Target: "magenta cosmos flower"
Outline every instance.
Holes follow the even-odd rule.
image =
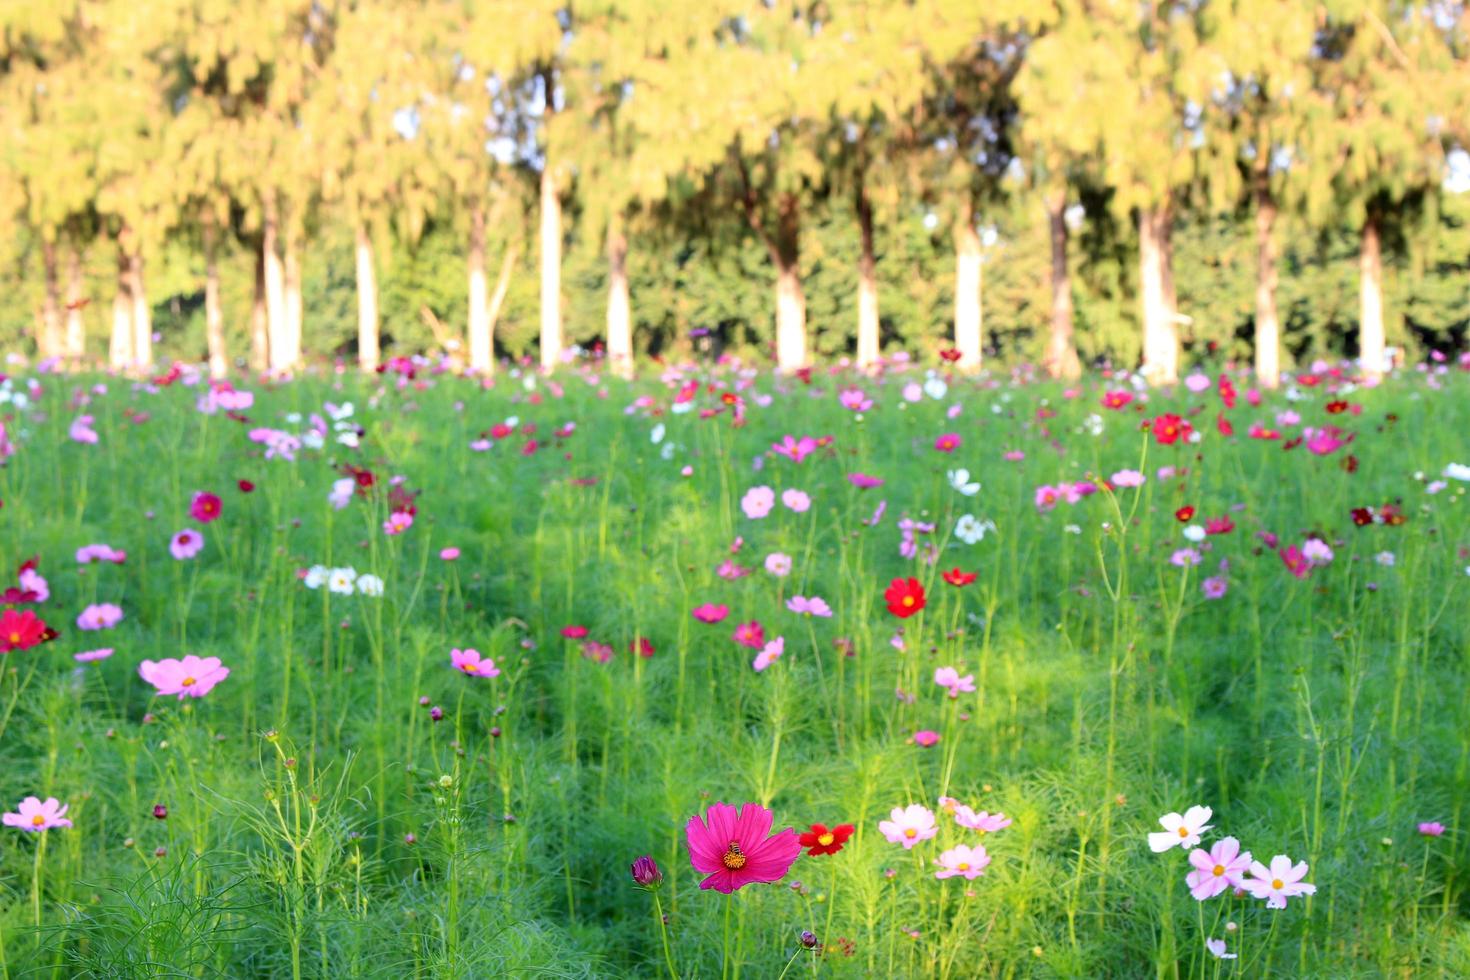
[[[956,433],[946,433],[937,437],[934,443],[934,447],[936,450],[947,454],[952,453],[958,449],[962,442],[961,437]]]
[[[214,494],[206,492],[200,492],[195,494],[191,502],[190,513],[194,520],[202,524],[207,524],[221,517],[222,499]]]
[[[1239,841],[1233,837],[1226,837],[1215,843],[1210,850],[1196,849],[1189,854],[1189,861],[1194,869],[1185,878],[1193,896],[1201,902],[1216,896],[1230,887],[1245,888],[1243,876],[1252,864],[1251,852],[1241,852]]]
[[[186,697],[203,698],[215,686],[229,676],[230,669],[222,666],[220,658],[188,655],[181,659],[168,658],[157,662],[145,660],[139,665],[139,674],[145,681],[154,686],[159,696],[177,695],[180,699]]]
[[[479,652],[473,649],[451,649],[451,662],[453,667],[469,676],[492,678],[498,676],[500,672],[491,658],[483,658]]]
[[[39,832],[54,828],[73,826],[72,822],[64,816],[70,805],[63,805],[55,797],[49,797],[43,802],[34,796],[28,796],[20,803],[14,813],[7,812],[0,818],[5,826],[14,827],[27,832]]]
[[[771,444],[771,449],[776,453],[787,457],[798,464],[818,448],[817,440],[810,436],[803,436],[798,440],[787,434],[781,442]]]
[[[858,472],[849,473],[847,478],[851,484],[859,489],[866,489],[875,488],[883,485],[885,481],[880,478]]]
[[[712,624],[722,621],[728,616],[730,611],[727,605],[706,603],[692,610],[692,616],[697,620],[703,623]]]
[[[204,546],[204,540],[202,534],[192,529],[185,529],[175,533],[170,542],[169,549],[173,557],[177,560],[186,560],[194,558]]]
[[[786,874],[802,849],[795,831],[788,827],[770,836],[773,812],[754,803],[745,803],[738,812],[734,806],[718,801],[709,808],[703,821],[699,816],[692,817],[686,827],[686,836],[694,869],[708,876],[700,882],[700,889],[712,889],[728,895],[748,884],[776,882]]]
[[[756,620],[737,625],[732,637],[736,643],[758,650],[765,642],[765,634],[762,624]]]

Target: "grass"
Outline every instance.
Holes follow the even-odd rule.
[[[810,384],[719,371],[700,378],[741,388],[746,422],[670,411],[676,385],[615,383],[583,371],[549,380],[503,376],[490,388],[448,375],[312,376],[284,385],[255,384],[249,424],[195,410],[203,387],[44,375],[24,407],[25,379],[10,378],[0,412],[16,450],[0,471],[0,569],[38,555],[52,595],[35,610],[62,634],[50,644],[0,655],[0,803],[57,796],[76,826],[0,837],[0,945],[5,976],[189,977],[776,976],[1462,976],[1470,971],[1465,810],[1470,794],[1470,633],[1466,483],[1425,491],[1449,463],[1466,462],[1467,378],[1412,374],[1369,390],[1324,383],[1230,410],[1236,436],[1217,433],[1218,395],[1181,391],[1108,411],[1097,380],[1072,397],[1044,384],[954,381],[942,397],[903,398],[917,371],[875,380],[819,376]],[[717,800],[768,804],[779,827],[852,822],[858,830],[839,855],[799,859],[781,884],[747,886],[728,900],[696,886],[683,825]],[[1191,899],[1185,852],[1151,853],[1144,839],[1162,813],[1213,806],[1213,840],[1230,833],[1262,861],[1279,852],[1308,862],[1317,893],[1274,912],[1253,898]],[[939,812],[940,835],[906,852],[877,831],[890,810],[946,795],[1015,821],[982,840],[994,860],[977,880],[933,878],[938,851],[976,838]],[[326,402],[351,401],[362,440],[269,460],[247,434],[259,425],[303,433]],[[220,657],[232,674],[201,700],[154,697],[137,664],[188,653]],[[1330,456],[1244,435],[1287,409],[1356,434]],[[1184,504],[1236,522],[1191,569],[1174,566]],[[1146,472],[1147,483],[1038,510],[1035,488],[1127,470]],[[306,589],[300,573],[318,563],[382,576],[382,597]],[[1298,545],[1318,533],[1336,557],[1298,581],[1258,531]],[[785,656],[760,674],[730,633],[752,618],[785,639]],[[739,501],[752,486],[805,490],[813,506],[748,520]],[[928,607],[899,622],[881,600],[890,578],[912,575],[926,583]],[[1192,418],[1201,442],[1161,447],[1138,424],[1167,410]],[[632,886],[628,865],[645,853],[662,867],[667,961],[652,897]],[[346,463],[373,470],[377,485],[338,511],[327,500]],[[391,476],[419,494],[413,527],[385,535]],[[450,668],[449,649],[468,647],[496,660],[498,678],[468,677]],[[75,617],[96,602],[116,602],[126,617],[109,632],[81,632]],[[834,438],[801,464],[768,451],[786,433]],[[951,702],[931,679],[946,664],[975,675],[978,690]],[[1396,501],[1407,522],[1355,528],[1350,510]],[[125,564],[75,564],[75,549],[99,541],[127,551]],[[971,546],[952,533],[962,513],[994,521],[995,531]],[[206,537],[196,559],[174,561],[168,541],[187,526]],[[198,490],[223,497],[221,519],[200,526],[188,512]],[[615,652],[602,664],[560,630],[573,623]],[[825,597],[831,620],[788,613],[791,595]],[[933,523],[907,560],[896,521]],[[837,403],[849,382],[878,402],[859,416]],[[481,452],[470,444],[511,416],[518,432]],[[1200,588],[1226,558],[1228,594],[1209,601]],[[730,606],[724,623],[704,625],[690,611],[707,601]],[[78,414],[93,415],[98,445],[67,438]],[[966,498],[945,477],[959,465],[983,488]],[[107,645],[115,656],[79,666],[70,654]],[[786,579],[761,567],[777,551],[793,556]],[[953,566],[979,574],[962,589],[939,580]],[[1211,957],[1204,938],[1225,938],[1238,960]],[[715,574],[727,558],[755,570],[733,581]],[[805,928],[827,945],[820,957],[797,944]],[[884,486],[859,491],[849,472],[882,476]],[[933,448],[947,431],[963,440],[952,455]],[[722,408],[717,392],[700,391],[696,409]],[[1415,832],[1428,819],[1448,828],[1438,839]],[[1334,398],[1360,411],[1328,416]]]

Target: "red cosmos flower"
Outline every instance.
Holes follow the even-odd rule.
[[[1352,454],[1348,454],[1340,463],[1341,467],[1349,474],[1356,472],[1359,466],[1359,462],[1356,456]]]
[[[655,650],[654,646],[648,638],[639,636],[636,641],[630,641],[629,646],[629,652],[637,654],[646,659],[651,658],[655,655]]]
[[[352,464],[345,464],[342,468],[343,473],[353,478],[359,488],[365,490],[373,486],[376,478],[370,469],[359,467]]]
[[[926,603],[925,591],[917,579],[911,577],[906,579],[894,578],[883,594],[889,612],[900,618],[908,618],[923,609]]]
[[[1281,438],[1281,434],[1279,430],[1264,427],[1260,422],[1254,422],[1248,431],[1249,438],[1261,440],[1277,440]]]
[[[521,454],[525,456],[531,456],[538,450],[538,444],[536,440],[532,439],[526,442],[522,448]]]
[[[0,653],[5,653],[15,650],[25,650],[55,639],[59,634],[30,610],[19,612],[13,609],[7,609],[0,613]]]
[[[1294,449],[1301,445],[1304,440],[1304,436],[1298,436],[1283,443],[1282,447],[1284,451],[1289,451]]]
[[[190,511],[192,518],[202,524],[208,524],[221,516],[221,500],[217,495],[206,492],[198,492],[194,497],[191,504]]]
[[[1223,413],[1217,414],[1217,429],[1222,436],[1232,436],[1234,432],[1233,426],[1227,417]]]
[[[416,499],[421,491],[410,491],[401,486],[394,486],[389,492],[388,498],[391,511],[395,513],[406,513],[412,516],[417,516]]]
[[[1319,384],[1321,380],[1317,375],[1308,373],[1297,376],[1297,381],[1301,386],[1309,388],[1314,387]]]
[[[1407,519],[1400,506],[1394,503],[1387,503],[1381,508],[1378,517],[1381,522],[1390,526],[1399,526],[1406,523]]]
[[[511,426],[503,423],[493,425],[490,431],[491,437],[496,440],[502,440],[513,434],[514,430]]]
[[[1237,392],[1229,378],[1223,374],[1219,377],[1218,386],[1219,394],[1226,409],[1231,409],[1235,407],[1237,396]]]
[[[1193,430],[1191,424],[1174,413],[1161,415],[1152,421],[1152,431],[1157,442],[1162,445],[1171,445],[1183,438],[1187,438]]]
[[[1215,535],[1228,533],[1234,530],[1236,526],[1234,522],[1226,515],[1221,517],[1213,518],[1206,520],[1205,529],[1207,535]]]
[[[12,586],[6,588],[4,592],[0,594],[0,605],[11,606],[36,602],[38,597],[36,592],[29,590],[23,590]]]
[[[1132,393],[1121,390],[1107,391],[1102,398],[1102,404],[1107,408],[1115,410],[1119,410],[1125,407],[1132,401],[1134,397]]]
[[[945,348],[938,352],[941,359],[946,362],[957,362],[962,356],[962,352],[957,349],[951,348]]]
[[[238,489],[244,493],[252,493],[255,489],[255,484],[249,480],[245,479],[240,479],[237,483]]]
[[[975,581],[977,577],[977,573],[967,573],[962,571],[957,567],[942,573],[942,577],[945,582],[957,587],[963,587]]]
[[[812,376],[812,368],[808,367],[804,367],[796,370],[797,377],[806,385],[810,385]]]
[[[1326,412],[1333,415],[1340,414],[1348,409],[1349,405],[1345,400],[1335,400],[1328,402],[1325,406]]]
[[[1192,505],[1184,505],[1176,510],[1174,514],[1175,518],[1181,523],[1186,523],[1192,519],[1196,512],[1196,508]]]
[[[579,625],[567,625],[562,628],[560,632],[563,637],[571,639],[581,639],[586,637],[589,631],[585,626]]]
[[[1351,515],[1352,521],[1356,526],[1361,527],[1367,526],[1375,523],[1375,516],[1373,510],[1367,507],[1352,508]]]
[[[810,831],[800,834],[798,839],[801,846],[807,848],[807,856],[832,855],[842,850],[856,828],[850,824],[842,824],[830,828],[820,823],[812,823]]]

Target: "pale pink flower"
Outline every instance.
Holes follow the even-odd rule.
[[[959,826],[977,831],[982,834],[996,832],[1012,825],[1012,819],[999,812],[992,814],[982,810],[977,812],[967,805],[963,804],[956,804],[953,809],[955,821]]]
[[[1110,481],[1115,488],[1137,488],[1142,486],[1146,480],[1145,475],[1136,470],[1129,470],[1125,469],[1117,472],[1111,476]]]
[[[732,581],[752,574],[752,569],[740,565],[731,559],[726,559],[716,570],[716,574],[724,580]]]
[[[88,605],[79,616],[76,622],[79,629],[86,631],[91,631],[114,628],[123,618],[123,611],[117,605],[109,603]]]
[[[890,843],[900,844],[906,849],[910,849],[920,841],[933,838],[938,832],[934,814],[926,807],[920,804],[911,804],[903,808],[895,808],[890,812],[891,819],[879,822],[880,831]]]
[[[383,530],[385,534],[391,536],[400,534],[409,529],[414,523],[414,516],[404,511],[394,511],[383,524]]]
[[[230,669],[222,666],[220,658],[188,655],[181,659],[168,658],[157,662],[145,660],[139,666],[139,675],[156,689],[158,696],[176,695],[181,699],[187,697],[199,698],[205,696],[216,685],[229,676]]]
[[[762,672],[783,655],[784,651],[784,638],[778,636],[763,646],[754,659],[753,666],[757,672]]]
[[[74,654],[74,659],[78,662],[85,663],[99,661],[111,657],[114,652],[113,648],[101,648],[82,652]]]
[[[811,499],[809,495],[802,491],[793,488],[783,491],[781,499],[785,506],[796,513],[804,513],[811,507]]]
[[[76,553],[76,561],[80,564],[87,564],[97,561],[101,561],[120,564],[126,560],[126,552],[114,549],[106,544],[93,544],[80,547]]]
[[[785,577],[791,572],[793,563],[791,556],[779,552],[768,554],[764,563],[765,569],[771,574],[777,577]]]
[[[92,427],[94,420],[92,415],[82,415],[73,421],[69,429],[69,436],[73,441],[84,444],[95,444],[99,442],[99,437]]]
[[[1293,863],[1287,855],[1275,855],[1268,867],[1258,862],[1252,862],[1249,869],[1252,878],[1242,880],[1242,887],[1256,898],[1266,900],[1268,908],[1281,909],[1286,907],[1288,898],[1315,894],[1315,885],[1301,881],[1308,871],[1307,862]]]
[[[840,404],[846,409],[857,412],[866,411],[872,407],[873,401],[859,388],[847,388],[840,392],[839,397]]]
[[[962,875],[967,881],[982,876],[991,859],[983,845],[968,846],[958,845],[953,848],[943,851],[935,862],[942,869],[934,874],[940,880]]]
[[[787,608],[794,613],[822,618],[831,618],[833,614],[831,609],[821,597],[805,597],[797,595],[788,600]]]
[[[55,797],[49,797],[43,802],[35,796],[28,796],[17,806],[17,813],[6,812],[0,820],[6,826],[17,828],[27,832],[40,832],[55,828],[72,827],[72,821],[64,817],[70,805],[62,805]]]
[[[204,540],[201,533],[193,529],[187,528],[178,532],[172,537],[169,547],[170,552],[176,560],[186,560],[194,558],[202,549],[204,545]]]
[[[740,505],[747,518],[754,520],[762,519],[770,513],[775,503],[775,492],[768,486],[762,485],[749,489],[743,497]]]
[[[935,683],[947,689],[948,695],[951,699],[958,698],[961,693],[971,693],[976,691],[973,674],[959,675],[957,669],[951,666],[936,668],[934,675]]]
[[[1333,549],[1319,538],[1311,538],[1304,542],[1301,548],[1302,556],[1314,567],[1320,567],[1331,563],[1334,557]]]
[[[1237,954],[1228,952],[1225,940],[1214,938],[1206,938],[1205,943],[1208,952],[1217,959],[1228,960],[1237,958]]]
[[[23,591],[34,593],[36,603],[44,603],[50,598],[49,583],[35,568],[27,567],[20,572],[18,579],[19,588]]]
[[[1198,901],[1204,901],[1220,894],[1230,887],[1243,888],[1243,875],[1252,863],[1250,851],[1241,852],[1239,841],[1233,837],[1226,837],[1216,842],[1210,850],[1196,849],[1189,854],[1189,861],[1194,869],[1185,877],[1192,894]]]

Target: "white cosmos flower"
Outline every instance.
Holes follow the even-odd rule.
[[[981,484],[977,481],[971,481],[968,469],[962,468],[947,471],[948,479],[952,487],[961,494],[967,496],[974,496],[981,490]]]
[[[357,448],[360,442],[358,433],[354,430],[341,431],[336,440],[339,444],[352,448]]]
[[[351,595],[354,591],[354,583],[357,577],[355,570],[349,567],[335,568],[330,571],[327,581],[328,587],[331,592],[344,595]]]
[[[666,429],[664,423],[659,423],[654,426],[651,432],[650,438],[652,443],[656,445],[661,443],[665,439]]]
[[[328,494],[328,501],[336,509],[340,510],[345,508],[349,505],[356,488],[355,480],[351,478],[343,478],[334,482],[332,491]]]
[[[667,461],[672,459],[676,450],[676,445],[670,442],[664,444],[659,454],[663,460]]]
[[[1207,535],[1206,530],[1201,526],[1197,524],[1191,524],[1184,527],[1182,532],[1184,537],[1189,541],[1194,543],[1198,543],[1203,541]]]
[[[938,400],[943,399],[947,393],[948,387],[946,383],[941,379],[937,377],[931,377],[924,382],[923,390],[931,399]]]
[[[1442,475],[1447,478],[1463,482],[1470,482],[1470,465],[1455,463],[1450,463],[1444,469]]]
[[[303,580],[307,588],[314,590],[319,588],[327,582],[331,570],[323,565],[318,564],[310,567],[307,572]]]
[[[995,524],[990,520],[981,520],[970,514],[965,514],[958,519],[953,536],[968,545],[973,545],[982,541],[986,534],[995,531]]]
[[[384,591],[384,582],[380,577],[370,574],[363,574],[356,579],[356,587],[360,594],[371,597],[380,597]]]
[[[1104,430],[1104,422],[1101,416],[1095,413],[1091,413],[1084,422],[1084,427],[1087,432],[1093,436],[1100,436]]]
[[[1161,832],[1152,832],[1148,834],[1149,847],[1156,853],[1161,853],[1177,847],[1187,850],[1198,844],[1204,831],[1210,829],[1212,825],[1208,823],[1212,816],[1212,808],[1204,806],[1192,806],[1182,816],[1176,812],[1167,813],[1157,821],[1165,829]]]
[[[317,431],[313,429],[303,433],[300,438],[301,443],[307,448],[315,450],[320,450],[324,445],[324,437]]]

